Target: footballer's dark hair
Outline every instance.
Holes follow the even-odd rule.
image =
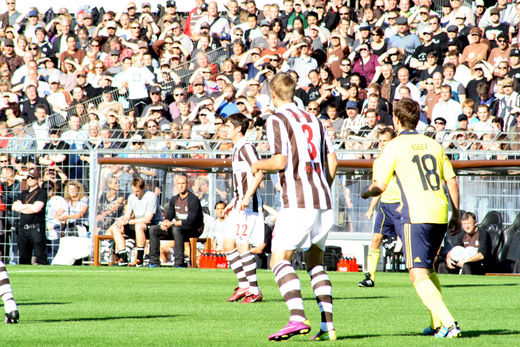
[[[225,123],[230,122],[233,126],[234,127],[240,127],[240,131],[244,136],[246,132],[249,127],[249,120],[244,114],[240,113],[234,113],[225,118]]]
[[[137,178],[133,178],[133,180],[131,182],[131,186],[142,189],[146,188],[145,187],[145,183],[144,179],[140,177],[135,177]]]
[[[216,202],[214,206],[214,208],[217,208],[218,205],[224,205],[225,208],[227,204],[222,200],[220,200]]]
[[[461,217],[461,220],[469,220],[467,219],[472,218],[474,222],[477,222],[477,218],[475,214],[471,212],[464,212]]]
[[[403,127],[407,129],[414,130],[419,122],[420,116],[420,108],[417,102],[410,98],[404,98],[395,102],[393,114],[400,122]]]

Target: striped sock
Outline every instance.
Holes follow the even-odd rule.
[[[17,306],[13,296],[12,290],[9,279],[7,271],[4,263],[0,260],[0,296],[4,303],[4,308],[6,313],[9,313],[15,310],[17,310]]]
[[[249,283],[249,293],[254,295],[259,294],[259,290],[257,281],[256,266],[256,261],[253,254],[249,251],[241,255],[243,269],[245,273],[247,280]]]
[[[321,312],[321,320],[320,329],[323,331],[329,331],[333,329],[333,324],[332,320],[333,316],[333,310],[332,287],[330,280],[322,265],[317,265],[308,271],[311,281],[311,285]]]
[[[238,284],[239,288],[247,288],[248,286],[248,282],[243,268],[242,259],[235,247],[231,252],[226,252],[226,257],[229,263],[230,268],[231,268],[237,277],[239,282]]]
[[[303,301],[301,295],[301,287],[300,282],[296,274],[294,269],[289,261],[283,260],[274,265],[273,272],[281,293],[290,311],[290,321],[298,321],[303,322],[307,319],[304,312]]]

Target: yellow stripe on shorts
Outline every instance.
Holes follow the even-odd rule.
[[[404,242],[406,249],[406,267],[409,269],[413,267],[412,247],[411,238],[411,224],[407,223],[405,224],[404,225],[404,238],[405,238]]]

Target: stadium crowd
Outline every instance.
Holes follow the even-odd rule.
[[[287,0],[258,8],[254,0],[228,0],[221,9],[215,1],[196,0],[190,13],[178,13],[175,1],[167,1],[156,9],[146,2],[129,2],[118,11],[106,11],[102,8],[81,9],[72,14],[64,7],[57,12],[36,7],[25,13],[18,13],[15,0],[6,0],[7,12],[0,15],[0,148],[8,149],[1,159],[3,190],[20,190],[30,168],[39,168],[43,181],[54,182],[45,189],[60,193],[69,182],[81,182],[87,189],[90,157],[62,152],[84,148],[127,149],[120,156],[138,157],[143,150],[157,150],[168,156],[202,156],[197,150],[209,147],[224,150],[232,149],[220,131],[226,116],[239,112],[252,119],[246,138],[253,141],[264,140],[264,121],[274,110],[268,84],[277,72],[289,72],[297,82],[296,103],[323,121],[338,149],[376,149],[377,130],[391,125],[393,101],[409,96],[420,104],[422,112],[418,130],[428,133],[448,149],[461,150],[453,159],[506,159],[486,150],[518,150],[520,137],[520,31],[520,4],[501,0],[488,6],[481,0],[466,3],[459,0],[436,2],[429,0],[360,0],[358,6],[349,1]],[[122,213],[117,184],[124,185],[128,195],[132,173],[116,167],[116,176],[125,180],[102,182],[107,189],[105,205],[116,200],[114,210],[100,212],[113,217]],[[13,214],[9,207],[15,198],[3,194],[4,215]],[[140,174],[153,179],[158,172],[142,168]],[[35,155],[35,150],[54,150],[53,154]],[[483,150],[479,154],[464,155],[464,150]],[[359,158],[361,154],[340,154],[344,158]],[[259,151],[267,150],[266,143],[259,142]],[[161,188],[158,184],[150,188],[158,194]],[[75,190],[84,190],[74,183]]]

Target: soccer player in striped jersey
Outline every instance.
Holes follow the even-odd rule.
[[[381,165],[374,173],[373,182],[361,196],[365,198],[379,195],[384,192],[394,174],[400,190],[402,205],[401,220],[403,225],[398,231],[403,242],[406,262],[410,277],[417,293],[432,315],[432,325],[424,329],[423,333],[441,338],[451,338],[460,336],[461,331],[442,299],[440,282],[432,267],[434,260],[448,227],[448,216],[449,202],[443,187],[445,183],[452,207],[452,214],[449,228],[460,229],[459,190],[457,179],[450,162],[440,144],[431,138],[418,133],[415,129],[419,121],[420,109],[416,102],[408,98],[403,98],[394,104],[393,122],[399,135],[387,145],[379,158]]]
[[[397,230],[401,224],[400,220],[401,216],[398,211],[400,204],[400,192],[394,176],[393,175],[387,188],[380,197],[373,197],[369,207],[365,215],[369,219],[371,219],[375,208],[380,200],[373,231],[372,241],[368,251],[367,260],[367,272],[364,279],[357,284],[361,287],[374,287],[375,283],[375,274],[380,255],[380,247],[383,236],[397,236]],[[388,142],[392,140],[395,136],[395,132],[391,127],[386,127],[378,131],[378,139],[381,152]],[[373,164],[373,172],[377,171],[380,164],[380,160],[376,159]]]
[[[236,113],[225,118],[225,129],[227,136],[234,144],[232,158],[234,197],[226,209],[225,214],[230,211],[224,241],[224,248],[230,267],[238,278],[239,284],[232,296],[226,301],[237,301],[244,297],[243,303],[253,303],[262,301],[263,297],[258,287],[256,269],[256,261],[250,249],[250,244],[258,244],[263,241],[264,231],[264,222],[261,197],[255,192],[263,178],[263,172],[258,172],[253,175],[251,171],[251,165],[260,159],[256,149],[244,136],[248,128],[250,120],[244,114]]]
[[[13,296],[12,289],[9,279],[8,273],[4,263],[0,260],[0,296],[4,303],[5,317],[5,323],[10,324],[18,323],[19,318],[19,314],[16,303]]]
[[[289,323],[281,330],[269,336],[269,340],[278,341],[285,340],[295,335],[306,334],[311,330],[304,311],[299,279],[291,265],[291,259],[296,250],[302,249],[311,283],[321,314],[321,323],[319,331],[311,340],[336,340],[336,334],[333,324],[332,286],[323,266],[323,255],[326,239],[334,220],[330,187],[336,173],[337,161],[332,144],[323,125],[315,116],[299,109],[293,102],[295,90],[295,82],[288,74],[278,73],[269,83],[271,97],[277,113],[267,118],[267,133],[270,149],[273,154],[271,158],[257,161],[252,167],[253,172],[264,171],[278,172],[282,192],[281,196],[282,206],[277,218],[273,233],[272,245],[271,266],[281,293],[290,311]]]

